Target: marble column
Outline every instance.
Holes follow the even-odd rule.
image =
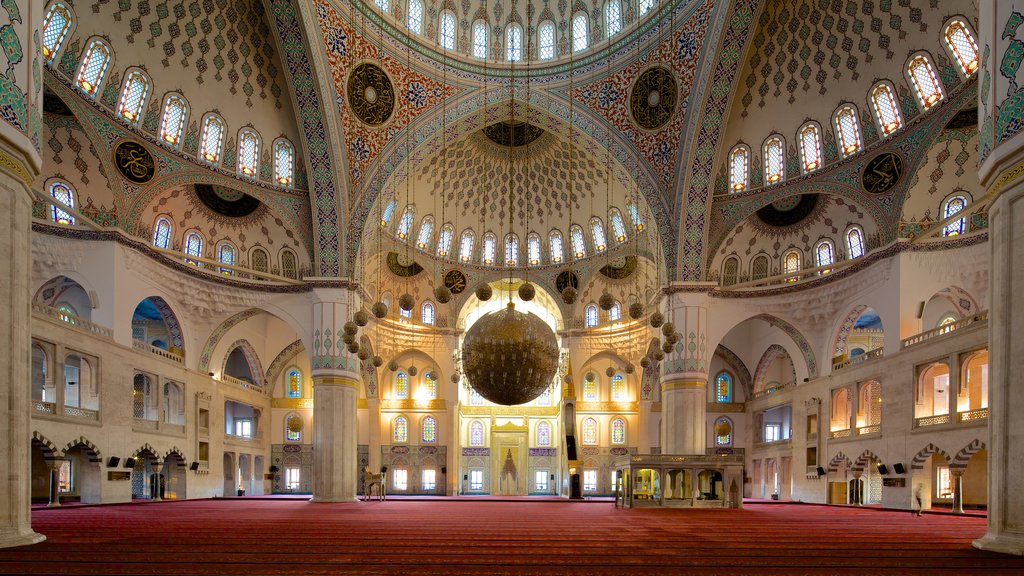
[[[683,305],[679,294],[673,294],[668,299],[666,319],[674,324],[679,337],[674,349],[662,362],[661,371],[662,415],[661,428],[662,438],[661,454],[704,454],[706,447],[706,412],[709,353],[706,346],[707,307]]]
[[[63,460],[54,460],[49,462],[49,496],[48,507],[60,507],[59,475]]]
[[[951,470],[953,485],[953,492],[952,513],[963,514],[963,470]]]
[[[150,477],[151,487],[151,501],[155,502],[159,502],[163,500],[161,493],[161,483],[163,462],[158,459],[154,459],[149,462],[151,473]]]

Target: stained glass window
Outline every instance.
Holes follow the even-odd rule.
[[[63,303],[57,306],[58,313],[62,321],[72,324],[76,324],[76,320],[78,317],[77,311],[69,304]]]
[[[583,401],[598,401],[598,378],[596,374],[591,373],[584,377],[583,392]]]
[[[50,194],[53,199],[72,209],[75,207],[74,200],[74,194],[69,185],[63,182],[57,181],[50,185]],[[56,206],[51,206],[51,216],[54,222],[60,224],[71,225],[75,225],[75,218],[67,212]]]
[[[419,249],[426,250],[428,247],[432,238],[434,223],[433,217],[427,216],[422,219],[416,244]]]
[[[167,143],[175,147],[179,145],[187,113],[187,105],[183,97],[176,94],[172,94],[167,96],[165,103],[161,125],[160,137]]]
[[[488,46],[488,33],[486,23],[482,20],[478,20],[474,22],[472,30],[473,42],[473,56],[482,59],[487,58]]]
[[[573,225],[570,230],[573,253],[576,259],[581,259],[586,257],[586,250],[583,229],[578,225]]]
[[[472,256],[474,244],[474,233],[470,230],[465,230],[462,234],[460,240],[460,260],[463,262],[470,262]]]
[[[218,261],[229,266],[233,266],[236,262],[236,254],[235,247],[231,244],[226,242],[221,244],[218,250]],[[223,275],[232,275],[235,273],[232,269],[225,267],[220,267],[219,270]]]
[[[612,401],[623,401],[627,400],[626,387],[626,382],[624,376],[621,374],[615,374],[612,378]]]
[[[801,265],[800,253],[795,250],[791,250],[784,255],[784,273],[789,274],[799,272]],[[799,276],[793,276],[786,279],[787,282],[795,282],[799,280]]]
[[[396,375],[395,382],[394,397],[397,399],[407,399],[409,395],[409,376],[403,371],[399,371]]]
[[[613,236],[617,243],[625,242],[627,238],[626,230],[622,216],[620,212],[617,208],[611,208],[609,215],[610,224]]]
[[[293,279],[298,279],[298,274],[295,254],[289,250],[285,250],[281,252],[281,266],[282,276]]]
[[[549,239],[550,261],[553,264],[557,264],[563,262],[563,240],[561,232],[557,230],[552,230],[549,234]]]
[[[404,443],[408,442],[408,420],[403,416],[397,416],[393,421],[393,429],[392,433],[393,439],[393,443]]]
[[[454,234],[454,227],[450,224],[445,224],[442,228],[439,234],[437,248],[437,256],[444,258],[447,257],[450,250]]]
[[[818,267],[833,265],[834,259],[834,252],[833,245],[831,241],[826,240],[819,243],[816,249],[816,262]],[[820,275],[828,274],[831,270],[830,268],[828,269],[821,270],[817,273]]]
[[[291,369],[287,375],[287,386],[288,384],[287,396],[291,398],[297,398],[301,397],[301,373],[296,369]]]
[[[479,447],[484,446],[484,426],[482,422],[478,421],[473,421],[470,425],[470,434],[469,443],[471,447]]]
[[[99,86],[105,75],[111,56],[111,49],[101,39],[94,39],[90,44],[81,61],[76,83],[86,94],[95,97]]]
[[[628,204],[628,209],[635,228],[637,231],[641,231],[644,229],[644,225],[643,221],[640,216],[639,209],[635,203]]]
[[[769,274],[769,258],[765,255],[761,254],[754,258],[751,265],[751,280],[758,280],[766,278]]]
[[[536,434],[537,438],[537,446],[542,447],[550,447],[551,443],[551,426],[547,421],[542,421],[537,424]]]
[[[626,440],[626,425],[624,420],[620,418],[616,418],[612,421],[611,430],[611,443],[617,445],[625,444]]]
[[[821,152],[819,136],[817,127],[813,124],[807,124],[800,132],[800,142],[804,173],[812,172],[821,167]]]
[[[514,234],[510,234],[506,236],[505,243],[505,265],[509,267],[513,267],[517,265],[519,252],[519,242],[518,237]]]
[[[283,186],[290,186],[293,178],[294,162],[294,149],[291,143],[283,137],[274,142],[274,176],[277,183]]]
[[[154,246],[165,249],[170,249],[170,239],[172,227],[170,221],[166,218],[162,217],[157,220],[154,232],[153,242]]]
[[[133,124],[137,123],[150,88],[150,83],[147,77],[140,70],[133,70],[128,75],[125,81],[118,110],[119,114]]]
[[[456,17],[451,11],[443,11],[441,17],[441,24],[439,28],[439,42],[445,50],[455,50],[456,24]]]
[[[639,0],[639,9],[641,15],[645,14],[655,7],[655,0]]]
[[[605,12],[607,31],[607,37],[611,37],[617,34],[621,31],[621,6],[618,0],[607,0],[605,7]]]
[[[621,320],[621,304],[617,301],[615,301],[612,306],[609,310],[609,321],[614,322]]]
[[[871,94],[871,98],[873,106],[881,127],[885,135],[890,135],[901,127],[901,118],[892,89],[887,84],[879,84],[873,90]]]
[[[185,253],[190,256],[197,257],[195,258],[202,257],[203,247],[203,238],[196,232],[191,232],[186,236],[185,245]],[[186,262],[198,266],[198,261],[192,260],[186,260]]]
[[[715,444],[718,446],[728,446],[732,444],[732,432],[733,430],[732,423],[728,418],[723,416],[717,419],[715,423]],[[727,430],[726,434],[719,434],[720,431],[724,432]]]
[[[737,283],[738,278],[739,260],[735,257],[729,257],[724,262],[722,276],[722,286],[731,286]]]
[[[730,169],[730,187],[733,192],[740,192],[746,189],[749,184],[749,159],[746,147],[742,146],[737,146],[730,154],[730,159],[729,163]]]
[[[941,100],[943,96],[942,92],[941,85],[928,59],[925,55],[921,54],[912,59],[908,67],[908,74],[920,102],[926,110]]]
[[[392,199],[385,207],[381,214],[381,226],[386,227],[390,222],[396,208],[396,202]]]
[[[429,301],[424,302],[421,308],[421,319],[423,324],[430,325],[434,325],[435,321],[434,314],[434,305]]]
[[[256,177],[258,167],[259,145],[259,136],[251,129],[245,128],[239,133],[238,156],[238,173],[243,176],[252,179]]]
[[[250,263],[253,270],[260,272],[269,272],[269,257],[266,251],[256,247],[252,252]]]
[[[581,13],[573,17],[572,26],[573,51],[578,52],[586,49],[588,45],[588,29],[587,18],[585,14]]]
[[[784,177],[785,164],[784,161],[784,146],[781,137],[772,137],[765,142],[764,149],[765,177],[766,184],[774,184],[780,182]]]
[[[528,236],[528,252],[527,256],[529,265],[534,266],[540,265],[541,261],[541,243],[539,235],[535,233],[530,233]]]
[[[425,384],[427,392],[427,397],[430,399],[438,399],[438,379],[436,373],[431,371],[425,375]]]
[[[586,307],[585,311],[586,321],[586,327],[596,327],[598,324],[598,310],[596,305],[591,304]]]
[[[51,6],[44,21],[42,29],[42,54],[47,63],[52,63],[66,36],[71,27],[72,21],[70,10],[61,2],[54,2]]]
[[[974,38],[962,20],[953,20],[947,27],[944,35],[947,43],[964,73],[968,76],[978,70],[979,58],[978,48]]]
[[[293,442],[301,441],[301,428],[298,430],[293,430],[292,422],[298,419],[298,415],[292,414],[285,419],[285,437],[286,441]]]
[[[205,120],[202,134],[200,154],[201,158],[212,164],[217,165],[220,161],[222,146],[225,130],[225,125],[218,115],[210,115]]]
[[[864,247],[862,231],[856,227],[852,227],[847,233],[847,245],[849,257],[851,259],[855,259],[864,255]]]
[[[383,12],[389,12],[389,0],[374,0],[379,9]]]
[[[597,421],[593,418],[587,417],[589,418],[584,419],[582,425],[582,443],[585,445],[596,445],[598,442],[598,426]]]
[[[837,113],[836,118],[837,131],[843,156],[847,157],[859,151],[861,147],[861,140],[859,128],[859,123],[855,109],[851,106],[845,106]]]
[[[607,241],[604,229],[604,225],[600,219],[595,217],[591,221],[591,228],[596,252],[601,253],[605,251],[607,247]]]
[[[495,262],[496,239],[493,233],[484,233],[481,256],[481,263],[485,265],[491,265]]]
[[[555,54],[555,29],[554,24],[550,21],[546,21],[540,24],[538,35],[539,35],[539,51],[541,60],[553,59]]]
[[[943,209],[943,219],[949,218],[962,211],[966,206],[966,199],[962,196],[955,196],[947,201]],[[946,225],[943,232],[944,236],[954,236],[963,234],[965,231],[965,218],[959,218]]]
[[[506,31],[506,58],[511,62],[518,62],[522,60],[522,36],[523,32],[522,27],[517,24],[511,24]]]
[[[423,420],[421,426],[421,439],[423,443],[435,443],[437,440],[437,420],[432,416],[427,415]]]
[[[408,7],[408,12],[407,25],[410,31],[417,34],[422,34],[423,5],[421,0],[409,0]]]
[[[414,207],[410,204],[404,210],[398,224],[396,234],[399,238],[403,239],[407,238],[411,231],[413,225],[414,215]]]
[[[715,380],[716,396],[716,401],[720,403],[732,403],[732,377],[726,372],[720,372]]]

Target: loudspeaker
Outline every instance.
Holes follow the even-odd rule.
[[[468,481],[468,474],[464,474],[463,479],[464,481]]]
[[[113,468],[117,467],[120,461],[120,457],[110,457],[108,460],[107,466],[111,468]]]
[[[446,466],[441,466],[441,473],[442,475],[446,475],[447,474],[447,470]]]
[[[387,466],[382,466],[381,469],[381,473],[386,475],[388,468]]]
[[[129,457],[125,462],[125,467],[128,468],[134,468],[135,464],[136,461],[134,457]]]
[[[877,467],[878,472],[882,475],[887,475],[888,473],[888,469],[886,465],[879,463]]]
[[[555,479],[555,474],[553,473],[550,474],[550,479],[553,480]]]
[[[575,439],[574,435],[569,435],[566,437],[567,449],[567,460],[577,460],[577,453]]]
[[[897,474],[905,474],[905,468],[902,463],[895,463],[893,466],[894,472]]]
[[[275,473],[280,471],[280,469],[279,467],[275,465],[271,465],[269,468],[269,470],[271,473]]]
[[[193,461],[190,466],[190,470],[193,471],[198,471],[199,467],[199,462],[197,461]]]
[[[822,467],[818,466],[816,472],[817,470],[817,474],[820,478],[826,475],[826,470]]]

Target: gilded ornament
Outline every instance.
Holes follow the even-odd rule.
[[[493,295],[493,291],[492,287],[488,284],[482,284],[477,288],[475,293],[477,298],[482,301],[486,301],[490,299]]]
[[[435,298],[440,304],[445,304],[451,301],[452,297],[452,292],[447,286],[441,285],[436,288],[434,292]]]
[[[658,349],[660,350],[655,350],[652,355],[653,359],[657,362],[661,362],[665,358],[665,354],[662,350]]]
[[[584,378],[586,382],[591,382],[595,381],[596,377],[596,375],[592,372],[588,372],[585,376]]]
[[[405,293],[399,297],[398,302],[400,309],[401,309],[407,312],[411,311],[415,305],[415,300],[411,294]]]
[[[645,356],[640,360],[640,366],[645,369],[651,366],[651,360],[649,357]]]
[[[417,375],[418,371],[417,367],[413,365],[408,367],[408,372],[410,376],[415,376]]]
[[[385,123],[391,116],[394,110],[396,98],[394,88],[387,74],[377,65],[369,63],[363,63],[356,66],[349,76],[347,83],[347,99],[354,115],[366,124],[373,126],[379,126]]]
[[[453,384],[457,384],[460,382],[461,378],[460,374],[456,373],[453,373],[450,378],[450,379]]]
[[[662,327],[662,333],[667,336],[673,334],[675,334],[676,330],[674,324],[671,322],[666,322]]]
[[[887,151],[874,157],[866,163],[861,175],[861,181],[864,191],[873,194],[883,194],[895,188],[904,173],[904,163],[902,157],[895,152]]]
[[[575,288],[571,286],[566,286],[561,292],[562,299],[564,303],[569,305],[573,304],[576,300],[577,296],[577,292]]]
[[[629,315],[631,319],[636,320],[642,318],[645,312],[645,308],[643,304],[639,302],[635,302],[629,305]]]
[[[625,372],[628,374],[634,374],[636,369],[634,364],[632,363],[627,363],[626,367],[625,368]]]
[[[353,315],[353,320],[357,326],[362,327],[366,326],[369,322],[369,317],[368,313],[364,309],[360,309]]]
[[[533,300],[536,294],[535,286],[528,282],[521,285],[518,290],[518,295],[521,300],[525,301],[529,301]]]
[[[615,375],[615,370],[613,367],[609,366],[606,370],[606,374],[609,378]]]
[[[365,362],[370,356],[370,354],[368,350],[361,348],[360,349],[357,354],[357,358],[358,357],[360,361],[364,361]]]
[[[360,346],[357,342],[353,341],[347,345],[347,349],[349,353],[353,354],[357,354],[360,350]]]
[[[114,149],[114,158],[115,166],[120,174],[129,181],[136,184],[144,184],[153,179],[156,173],[156,165],[153,156],[142,144],[131,140],[125,140],[118,143]]]
[[[664,322],[664,315],[660,312],[655,312],[650,316],[649,323],[652,328],[658,328],[662,326]]]
[[[388,313],[388,306],[382,302],[378,301],[372,306],[371,310],[375,317],[382,319],[386,317]]]
[[[725,420],[721,420],[716,423],[714,428],[716,436],[728,436],[732,431],[732,427],[729,421]]]
[[[397,371],[399,366],[396,360],[392,360],[388,362],[388,369],[393,372]]]
[[[350,334],[354,336],[358,333],[358,325],[352,321],[347,321],[343,326],[343,330],[345,334]]]
[[[351,344],[355,342],[355,335],[346,333],[342,334],[342,339],[345,344]]]
[[[461,270],[453,269],[446,272],[444,278],[444,286],[450,290],[452,295],[457,295],[465,291],[467,284],[467,279],[465,275]]]
[[[655,130],[660,128],[669,122],[676,107],[678,90],[674,77],[668,69],[661,67],[653,67],[641,73],[634,84],[630,98],[630,110],[636,123],[644,129]]]
[[[613,296],[609,292],[605,292],[601,294],[598,300],[598,304],[601,309],[607,311],[611,310],[615,303]]]
[[[372,362],[374,366],[378,368],[382,366],[384,362],[382,357],[376,354],[373,358]]]
[[[290,432],[297,433],[303,429],[304,423],[301,417],[297,415],[292,415],[288,420],[288,428]]]

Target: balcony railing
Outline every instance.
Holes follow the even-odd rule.
[[[833,363],[832,370],[837,371],[851,366],[860,364],[873,359],[878,358],[883,356],[883,348],[877,348],[863,354],[837,362]]]
[[[262,431],[250,436],[239,435],[227,433],[225,435],[225,440],[230,441],[243,443],[247,443],[260,442],[262,439]]]
[[[260,386],[226,374],[221,374],[220,379],[222,382],[234,385],[244,389],[263,392],[263,388]]]
[[[847,438],[851,436],[851,429],[844,429],[842,430],[835,430],[830,432],[830,438],[833,439]]]
[[[988,320],[988,311],[983,311],[972,317],[965,318],[921,333],[902,340],[902,348],[906,348],[945,334],[949,333],[970,325]]]
[[[110,339],[114,336],[112,330],[76,316],[72,316],[62,312],[58,309],[39,302],[32,302],[32,311],[38,315],[60,321],[77,329],[96,335]]]
[[[54,403],[35,400],[33,400],[33,405],[34,411],[44,414],[48,414],[52,415],[56,413],[56,407]]]
[[[133,428],[141,430],[157,430],[158,426],[158,421],[154,420],[150,420],[141,418],[133,418]]]
[[[73,418],[97,422],[99,421],[99,411],[70,406],[64,406],[63,411],[64,415]]]
[[[136,351],[158,355],[173,362],[184,365],[184,358],[180,355],[178,353],[162,349],[151,345],[143,341],[137,340],[133,340],[133,347]]]
[[[786,446],[790,444],[791,440],[790,438],[785,438],[777,440],[769,441],[763,441],[755,442],[754,447],[757,448],[765,448],[779,446]]]
[[[780,384],[768,387],[753,394],[753,398],[756,399],[762,398],[789,389],[794,388],[797,384],[794,382],[784,384]]]
[[[951,422],[950,414],[944,414],[942,415],[937,415],[919,418],[915,418],[914,423],[914,428],[919,428],[938,425],[947,424]]]
[[[879,433],[881,430],[881,426],[876,424],[876,425],[863,426],[858,428],[857,431],[858,435],[865,435]]]
[[[982,408],[974,410],[957,413],[959,422],[973,422],[987,419],[989,414],[989,408]]]

